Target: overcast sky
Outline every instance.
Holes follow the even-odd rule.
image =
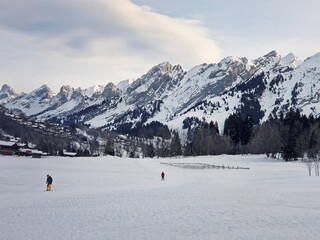
[[[266,1],[252,0],[131,0],[0,0],[0,85],[7,83],[18,92],[29,92],[45,84],[57,93],[62,85],[86,88],[95,85],[105,85],[109,82],[117,83],[122,80],[137,78],[144,74],[153,66],[168,60],[173,64],[181,64],[185,70],[202,63],[214,63],[229,55],[254,59],[276,49],[282,56],[292,52],[302,60],[320,51],[320,4],[318,0],[270,0]]]

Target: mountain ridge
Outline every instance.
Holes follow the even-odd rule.
[[[276,114],[284,113],[292,107],[301,109],[304,114],[319,114],[320,104],[320,89],[317,85],[320,80],[320,52],[301,62],[292,52],[282,58],[275,50],[269,53],[252,61],[244,57],[227,57],[214,64],[200,64],[185,72],[179,64],[174,66],[168,62],[161,63],[153,67],[145,74],[134,81],[125,80],[117,84],[110,83],[85,89],[62,86],[59,93],[54,94],[48,86],[44,85],[28,94],[17,94],[7,85],[3,85],[0,94],[0,103],[6,107],[43,120],[53,120],[62,123],[82,123],[97,127],[101,127],[116,130],[124,126],[130,128],[154,121],[158,121],[168,125],[172,128],[181,129],[185,118],[192,117],[217,122],[222,129],[224,121],[230,114],[238,112],[243,116],[252,115],[256,121],[265,121],[270,114]]]

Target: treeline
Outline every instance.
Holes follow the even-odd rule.
[[[170,139],[171,137],[170,131],[168,127],[168,126],[156,121],[152,121],[151,123],[148,123],[144,125],[140,124],[137,126],[133,127],[133,123],[128,123],[122,124],[119,128],[118,126],[117,132],[121,134],[127,134],[133,136],[135,136],[141,138],[145,138],[150,139],[154,137],[160,137],[164,139]]]
[[[105,146],[102,150],[104,154],[133,157],[170,157],[182,155],[189,156],[209,155],[232,154],[265,154],[270,157],[280,157],[288,161],[295,160],[307,156],[316,159],[320,150],[320,117],[317,118],[312,115],[308,116],[301,114],[299,110],[290,109],[286,115],[280,113],[280,116],[270,115],[269,119],[263,123],[255,122],[251,116],[244,117],[240,114],[231,114],[225,121],[223,130],[221,131],[217,123],[213,121],[209,123],[196,117],[188,118],[184,121],[183,126],[187,136],[187,140],[182,142],[178,132],[173,130],[169,130],[167,126],[157,122],[153,122],[143,126],[135,128],[121,129],[125,137],[120,139],[116,133],[112,137],[102,134],[98,130],[90,129],[88,132],[97,139],[102,137],[106,142]],[[96,149],[100,148],[101,153],[101,145],[96,144]],[[96,134],[92,133],[96,130]]]
[[[114,138],[114,142],[107,139],[104,152],[105,154],[112,155],[121,156],[119,157],[125,156],[133,158],[154,157],[166,157],[181,156],[183,153],[183,149],[180,137],[177,131],[173,130],[174,131],[168,131],[169,137],[165,138],[157,136],[143,137],[132,136],[128,135],[121,137],[118,136]],[[114,148],[113,152],[109,151]],[[163,130],[166,132],[168,130]]]
[[[276,154],[281,154],[281,157],[287,161],[294,160],[308,155],[310,156],[320,152],[320,117],[317,118],[312,115],[308,116],[301,114],[299,110],[290,109],[286,115],[280,113],[280,116],[270,115],[268,120],[262,124],[254,122],[252,117],[247,116],[243,119],[240,114],[231,114],[225,121],[223,133],[219,133],[219,129],[217,123],[207,123],[203,121],[193,128],[189,128],[188,139],[184,153],[191,156],[202,155],[233,154],[266,154],[267,156],[276,157]]]

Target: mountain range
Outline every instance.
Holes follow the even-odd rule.
[[[164,62],[152,68],[144,75],[133,81],[126,80],[116,84],[110,83],[85,89],[62,86],[58,93],[53,93],[48,86],[44,85],[28,94],[24,93],[18,94],[8,85],[3,85],[0,91],[0,104],[13,111],[44,120],[50,120],[64,124],[81,123],[87,124],[93,127],[100,127],[112,130],[123,128],[130,128],[154,121],[163,123],[174,129],[181,129],[185,119],[195,117],[201,120],[217,122],[221,130],[226,119],[230,114],[238,112],[243,116],[250,115],[257,121],[265,121],[270,114],[277,115],[285,113],[291,108],[299,108],[303,114],[311,114],[318,115],[320,110],[320,52],[301,62],[292,52],[284,57],[273,51],[263,56],[251,61],[244,57],[227,57],[214,64],[201,64],[186,71],[179,65],[174,66],[168,62]]]

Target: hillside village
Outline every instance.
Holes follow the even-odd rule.
[[[33,128],[34,130],[46,135],[51,135],[63,137],[71,137],[71,134],[70,129],[65,126],[63,126],[59,124],[41,120],[34,118],[28,117],[24,115],[18,115],[14,114],[11,110],[7,109],[0,105],[0,111],[4,113],[4,115],[11,119],[12,120],[17,122],[27,127]]]
[[[151,140],[145,143],[140,140],[129,138],[125,135],[92,129],[88,129],[84,126],[75,126],[73,127],[63,126],[57,123],[53,123],[49,121],[44,121],[22,115],[18,115],[11,111],[0,105],[0,154],[4,155],[31,156],[35,158],[51,155],[57,155],[69,157],[84,156],[113,155],[135,157],[141,157],[143,151],[152,152],[148,155],[153,155],[154,150],[150,150]]]
[[[17,115],[0,105],[0,112],[7,118],[2,120],[2,124],[6,121],[10,121],[10,120],[35,132],[45,136],[52,136],[66,138],[71,138],[72,136],[70,129],[64,126],[58,124],[27,117],[23,115]],[[23,141],[19,136],[14,136],[6,133],[0,128],[0,154],[5,155],[30,156],[36,158],[40,158],[49,154],[43,151],[39,150],[37,145],[33,143],[27,141]],[[66,150],[62,150],[60,155],[67,156],[77,156],[76,153],[67,152]]]

